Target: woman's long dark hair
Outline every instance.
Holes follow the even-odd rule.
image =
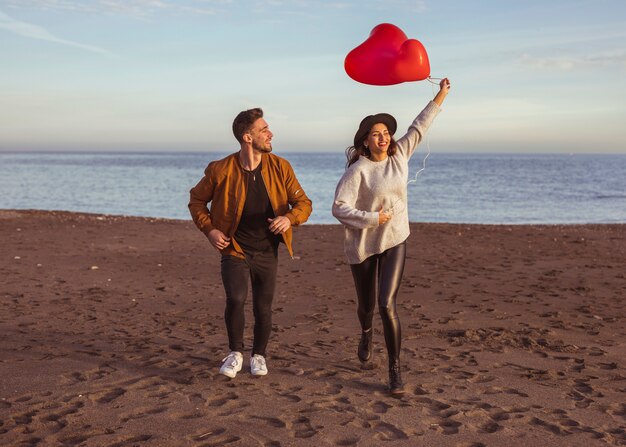
[[[357,144],[359,145],[348,147],[345,152],[347,158],[346,169],[358,160],[360,156],[364,156],[370,158],[371,154],[370,150],[364,146],[365,138]],[[389,146],[387,150],[387,156],[393,156],[396,152],[397,148],[397,144],[394,138],[391,136]]]

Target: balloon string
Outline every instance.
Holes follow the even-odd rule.
[[[426,169],[426,161],[430,155],[431,153],[430,145],[429,144],[429,139],[427,135],[426,137],[427,153],[424,159],[423,158],[423,163],[422,168],[419,169],[415,174],[413,178],[407,182],[407,185],[416,182],[419,174]]]
[[[421,168],[416,172],[413,178],[407,182],[407,185],[413,183],[417,182],[417,178],[420,173],[426,169],[426,161],[431,153],[428,135],[426,136],[427,154],[423,160],[423,164]],[[431,90],[433,90],[433,97],[435,94],[434,89],[434,85],[438,85],[439,83],[432,80],[441,80],[444,78],[436,78],[428,77],[427,80],[432,83]]]
[[[438,78],[430,77],[429,75],[429,77],[425,79],[432,84],[434,84],[438,85],[440,83],[435,81],[440,81],[444,79],[442,78]]]
[[[426,167],[426,161],[430,155],[430,140],[426,134],[426,148],[428,148],[426,155],[422,161],[422,166],[415,174],[412,179],[407,182],[407,185],[417,182],[417,177]],[[435,96],[435,85],[439,85],[438,81],[442,81],[444,78],[432,78],[429,76],[425,79],[432,84],[434,84],[430,86],[433,92],[433,96]]]

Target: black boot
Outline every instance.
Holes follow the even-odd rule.
[[[358,357],[361,362],[365,363],[370,361],[372,356],[372,337],[373,329],[369,329],[368,331],[363,331],[361,337],[358,348]]]
[[[404,393],[404,386],[401,377],[400,364],[398,359],[390,361],[389,367],[389,389],[390,393],[395,395]]]

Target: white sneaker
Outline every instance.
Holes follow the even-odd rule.
[[[256,354],[251,357],[250,362],[251,374],[255,376],[265,376],[268,372],[265,359],[263,356]]]
[[[235,351],[231,351],[228,356],[223,359],[223,364],[220,369],[220,373],[230,378],[234,378],[238,372],[242,369],[243,361],[243,357],[241,353]]]

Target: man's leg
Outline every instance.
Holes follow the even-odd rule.
[[[252,355],[259,355],[265,357],[266,353],[266,348],[271,334],[272,324],[272,305],[275,289],[278,259],[277,261],[277,250],[273,250],[266,252],[259,252],[247,258],[250,265],[250,274],[252,287],[253,303],[253,311],[255,320],[254,331],[254,338]]]
[[[228,335],[230,350],[234,352],[243,352],[244,346],[243,342],[245,321],[244,312],[244,305],[247,297],[248,289],[248,279],[250,270],[245,260],[232,256],[222,256],[221,265],[221,274],[226,296],[226,304],[224,316]]]

